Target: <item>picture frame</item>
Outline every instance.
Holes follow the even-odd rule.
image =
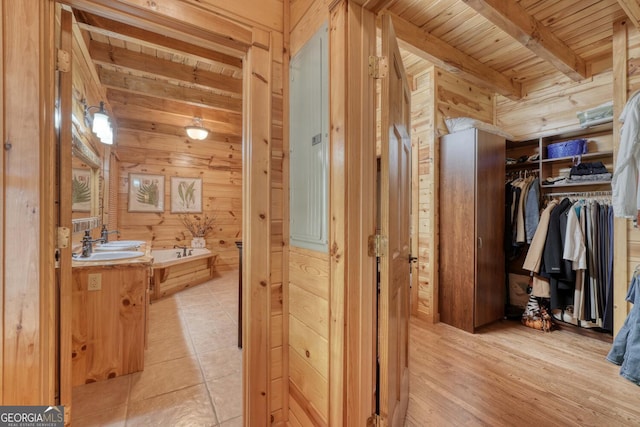
[[[128,212],[164,212],[165,180],[164,175],[160,175],[136,173],[129,173],[128,202]]]
[[[73,168],[72,171],[72,212],[90,212],[92,200],[91,201],[92,191],[91,175],[92,173],[91,169]]]
[[[171,213],[202,213],[202,178],[193,178],[171,177]]]

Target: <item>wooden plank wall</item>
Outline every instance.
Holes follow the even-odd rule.
[[[287,292],[288,298],[288,365],[289,408],[288,419],[292,426],[327,426],[329,418],[329,334],[330,312],[329,308],[330,288],[329,268],[330,260],[329,254],[289,246],[289,262],[287,266],[289,279]],[[294,56],[317,30],[321,24],[329,19],[329,1],[297,0],[290,0],[290,55]]]
[[[609,71],[592,77],[583,82],[574,82],[565,77],[559,76],[550,76],[545,80],[528,84],[523,87],[523,98],[518,101],[513,101],[498,95],[496,99],[496,125],[514,136],[515,140],[524,140],[571,131],[580,128],[576,113],[596,106],[612,99],[612,73]]]
[[[413,316],[436,321],[432,303],[438,300],[433,278],[435,254],[435,248],[434,244],[437,240],[437,224],[435,216],[439,210],[433,208],[436,199],[435,188],[436,173],[434,156],[435,144],[434,116],[435,112],[434,83],[434,74],[435,70],[433,67],[423,73],[414,76],[411,98],[411,133],[412,143],[417,146],[418,167],[411,172],[418,177],[418,227],[417,231],[418,247],[418,285],[412,288],[411,297],[411,311]]]
[[[289,354],[290,419],[293,424],[308,425],[327,425],[329,405],[329,264],[329,254],[294,247],[290,247],[289,260]]]
[[[190,245],[192,237],[177,215],[171,212],[171,177],[202,178],[203,200],[203,213],[215,216],[215,228],[207,237],[207,247],[218,255],[215,268],[219,270],[236,269],[238,264],[238,251],[234,242],[241,239],[242,203],[242,170],[241,121],[234,123],[237,137],[228,137],[223,141],[194,141],[182,136],[146,132],[123,128],[117,133],[118,179],[117,197],[119,238],[151,241],[153,248],[171,248],[175,245]],[[128,212],[129,173],[163,175],[165,184],[164,212],[158,213]]]
[[[492,93],[460,78],[437,67],[433,67],[422,74],[415,76],[412,97],[412,142],[418,145],[419,218],[418,235],[418,290],[413,290],[412,298],[418,298],[412,301],[412,314],[431,322],[439,321],[437,302],[438,296],[437,266],[438,262],[438,229],[437,204],[439,187],[438,180],[439,137],[448,133],[444,118],[469,117],[488,123],[493,123],[494,110]]]

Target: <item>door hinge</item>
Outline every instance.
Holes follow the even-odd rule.
[[[369,56],[369,64],[368,68],[369,72],[369,76],[377,79],[386,78],[388,74],[388,62],[387,57]]]
[[[368,255],[372,257],[380,257],[385,255],[386,253],[387,240],[386,237],[379,234],[374,235],[370,235],[368,238]]]
[[[58,227],[57,230],[57,248],[68,248],[69,246],[70,234],[70,229],[66,227]]]
[[[57,49],[57,55],[56,70],[63,72],[69,72],[71,69],[71,58],[70,53],[62,49]]]
[[[379,427],[383,424],[381,424],[381,419],[380,415],[376,414],[372,414],[367,420],[367,422],[366,426],[369,427]]]

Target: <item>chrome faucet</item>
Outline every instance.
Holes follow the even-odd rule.
[[[102,226],[101,233],[101,237],[100,239],[102,243],[107,243],[108,241],[108,235],[111,234],[115,233],[119,235],[119,231],[117,230],[108,231],[106,225],[103,224]]]
[[[93,250],[92,245],[94,243],[103,241],[102,240],[102,238],[93,240],[91,238],[90,231],[86,230],[82,240],[82,248],[81,257],[89,257],[92,253]]]
[[[174,245],[173,249],[174,248],[182,249],[183,251],[182,256],[185,257],[187,256],[187,248],[186,246]]]

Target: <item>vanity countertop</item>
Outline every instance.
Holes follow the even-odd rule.
[[[123,259],[109,260],[87,262],[72,260],[72,268],[93,268],[98,267],[102,268],[109,267],[136,266],[136,265],[145,266],[151,266],[153,259],[151,255],[151,246],[148,242],[140,247],[140,251],[144,252],[144,255],[139,257]]]

